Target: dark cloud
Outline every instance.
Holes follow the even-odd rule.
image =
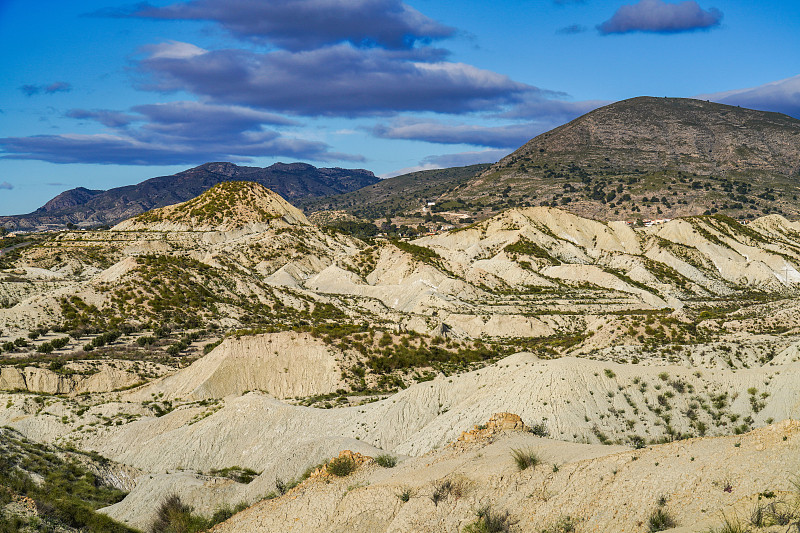
[[[412,119],[397,120],[390,124],[380,124],[374,127],[372,133],[380,138],[416,140],[444,144],[468,144],[499,148],[515,148],[520,146],[536,135],[544,131],[541,125],[528,123],[502,126],[485,126],[462,124],[448,124],[436,121],[416,121]]]
[[[181,101],[164,104],[153,104],[136,106],[131,109],[147,118],[148,123],[147,127],[157,132],[175,134],[183,136],[221,136],[258,128],[263,124],[290,126],[297,125],[297,122],[278,115],[238,106],[227,106],[206,104],[190,101]]]
[[[38,86],[34,85],[23,85],[19,87],[20,91],[27,96],[32,96],[39,93],[42,89]]]
[[[72,90],[71,84],[63,81],[58,81],[47,85],[34,85],[28,84],[18,87],[20,91],[27,96],[31,96],[42,93],[49,94],[53,94],[59,92],[68,92]]]
[[[190,164],[212,160],[227,160],[246,161],[253,157],[279,156],[320,161],[342,160],[361,161],[364,157],[330,152],[327,143],[287,137],[276,131],[263,128],[263,124],[293,124],[286,119],[272,114],[234,106],[221,106],[191,102],[174,102],[166,104],[135,106],[130,114],[101,110],[94,111],[74,110],[69,113],[75,118],[90,119],[110,126],[111,133],[88,135],[74,134],[0,138],[0,143],[6,159],[32,159],[58,163],[86,163],[142,165]]]
[[[756,87],[702,95],[696,97],[701,99],[758,110],[778,112],[800,119],[800,74],[793,77],[769,83]]]
[[[558,29],[556,33],[569,35],[574,34],[583,33],[589,30],[586,27],[578,24],[573,24],[568,26]]]
[[[452,36],[456,30],[441,24],[398,0],[212,0],[194,0],[160,7],[140,5],[133,10],[132,16],[176,20],[206,20],[218,23],[237,37],[268,41],[282,48],[295,51],[312,49],[328,45],[346,42],[358,47],[370,47],[377,46],[392,49],[409,49],[419,42],[427,42]]]
[[[0,182],[0,189],[11,190],[15,187],[10,183],[6,181],[2,181],[4,182]]]
[[[263,53],[240,50],[206,51],[185,43],[171,42],[148,48],[150,55],[141,61],[140,68],[152,76],[153,82],[146,88],[163,91],[187,91],[220,102],[250,106],[301,115],[353,116],[371,114],[388,114],[405,111],[430,111],[450,113],[495,109],[521,100],[521,96],[536,88],[512,80],[506,76],[465,64],[440,61],[435,50],[390,51],[379,49],[358,49],[348,45],[339,45],[303,52],[278,51]]]
[[[52,94],[58,92],[68,92],[72,90],[72,87],[70,83],[59,81],[60,82],[55,82],[44,87],[43,90],[46,94]]]
[[[695,0],[686,0],[675,4],[666,2],[662,0],[639,0],[637,4],[621,6],[612,17],[598,26],[600,33],[605,35],[635,32],[646,32],[667,34],[703,30],[707,30],[720,25],[724,13],[714,7],[704,11]]]
[[[85,120],[93,120],[111,128],[117,128],[126,126],[137,119],[136,117],[127,113],[108,110],[94,110],[74,109],[68,111],[65,115],[70,118]]]

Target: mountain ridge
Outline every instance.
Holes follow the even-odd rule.
[[[27,229],[50,225],[62,226],[69,223],[87,226],[107,224],[112,225],[151,209],[179,203],[196,197],[220,182],[236,180],[252,181],[260,184],[290,200],[307,196],[324,196],[347,192],[380,181],[372,172],[362,169],[319,168],[303,163],[277,163],[265,168],[240,166],[227,162],[211,162],[171,175],[151,178],[137,184],[114,188],[96,193],[80,187],[60,194],[33,213],[0,217],[0,224],[10,229]]]

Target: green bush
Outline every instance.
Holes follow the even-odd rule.
[[[502,533],[509,532],[512,524],[508,512],[500,513],[494,511],[487,505],[477,510],[478,520],[466,526],[463,530],[464,533]]]
[[[566,515],[560,517],[552,526],[542,530],[542,533],[574,533],[577,529],[578,520]]]
[[[152,336],[142,336],[136,339],[136,344],[141,347],[143,347],[151,345],[156,342],[156,338]]]
[[[62,338],[53,339],[50,343],[56,351],[57,350],[63,348],[69,343],[69,337],[60,337]]]
[[[48,354],[54,351],[54,349],[53,345],[49,342],[45,342],[43,343],[36,348],[37,352],[42,353]]]
[[[397,458],[391,455],[387,454],[381,454],[374,458],[375,462],[380,466],[386,468],[391,468],[397,465]]]
[[[238,483],[248,484],[254,480],[260,473],[248,468],[244,468],[236,466],[220,469],[215,469],[211,470],[211,474],[217,476],[226,477],[235,481]]]
[[[530,467],[534,467],[542,462],[536,453],[531,450],[512,449],[512,457],[519,470],[524,470]]]
[[[355,461],[352,457],[346,456],[340,456],[333,459],[326,465],[327,472],[338,477],[345,477],[355,471],[357,466]]]
[[[677,523],[673,516],[668,511],[662,507],[659,507],[652,512],[648,520],[648,529],[649,533],[653,533],[677,527]]]
[[[150,533],[194,533],[202,531],[209,527],[208,521],[202,517],[192,513],[193,508],[187,505],[183,504],[179,496],[173,494],[165,498],[158,509],[156,517],[149,529]]]

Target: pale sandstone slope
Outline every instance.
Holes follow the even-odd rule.
[[[488,504],[495,512],[509,512],[514,532],[542,531],[567,515],[577,521],[577,531],[643,531],[662,497],[666,500],[665,509],[678,521],[680,531],[703,532],[722,523],[723,515],[747,517],[760,492],[773,491],[777,498],[791,498],[791,476],[800,469],[800,423],[787,421],[740,436],[694,439],[628,451],[613,448],[563,443],[512,432],[471,443],[459,443],[404,462],[393,469],[384,469],[372,464],[361,467],[357,473],[343,479],[324,477],[309,481],[281,498],[261,502],[213,529],[218,533],[238,531],[334,532],[369,533],[430,532],[457,533],[476,519],[476,510]],[[545,464],[519,472],[511,459],[513,449],[533,450]],[[432,497],[435,487],[445,479],[459,485],[459,492],[434,503]],[[398,495],[409,489],[410,499],[404,503]]]
[[[246,391],[259,390],[281,399],[331,393],[343,386],[341,365],[337,359],[341,359],[342,353],[307,333],[287,332],[227,339],[208,354],[185,369],[151,384],[132,394],[130,398],[148,398],[153,394],[163,393],[166,398],[196,400],[227,397],[232,395],[239,396]]]

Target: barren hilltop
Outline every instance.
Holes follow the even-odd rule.
[[[551,205],[517,205],[479,220],[409,239],[349,231],[369,224],[345,212],[305,215],[282,196],[252,181],[225,180],[190,200],[138,214],[111,228],[23,234],[2,238],[0,281],[0,525],[61,531],[251,531],[392,532],[785,531],[800,527],[800,303],[800,221],[754,210],[748,224],[722,213],[679,217],[646,226],[588,217]],[[670,132],[672,151],[665,160],[656,133],[637,142],[653,156],[629,170],[626,134],[611,142],[606,107],[531,143],[475,178],[456,170],[444,176],[464,193],[477,190],[490,180],[572,180],[526,173],[543,158],[605,165],[639,178],[656,171],[688,184],[734,180],[738,171],[792,180],[792,134],[781,142],[782,117],[763,113],[766,122],[747,122],[750,111],[714,106],[722,125],[706,131],[720,140],[706,153],[696,121],[665,108],[706,110],[706,103],[639,98],[620,105],[618,129],[636,119],[624,110],[652,107],[648,120]],[[722,147],[731,124],[757,129],[771,148],[762,168],[740,162]],[[436,189],[436,174],[425,174],[416,191]],[[374,185],[368,194],[389,206],[392,199]],[[688,186],[700,196],[720,191]],[[714,168],[701,175],[700,160]],[[669,160],[670,170],[651,170]]]

